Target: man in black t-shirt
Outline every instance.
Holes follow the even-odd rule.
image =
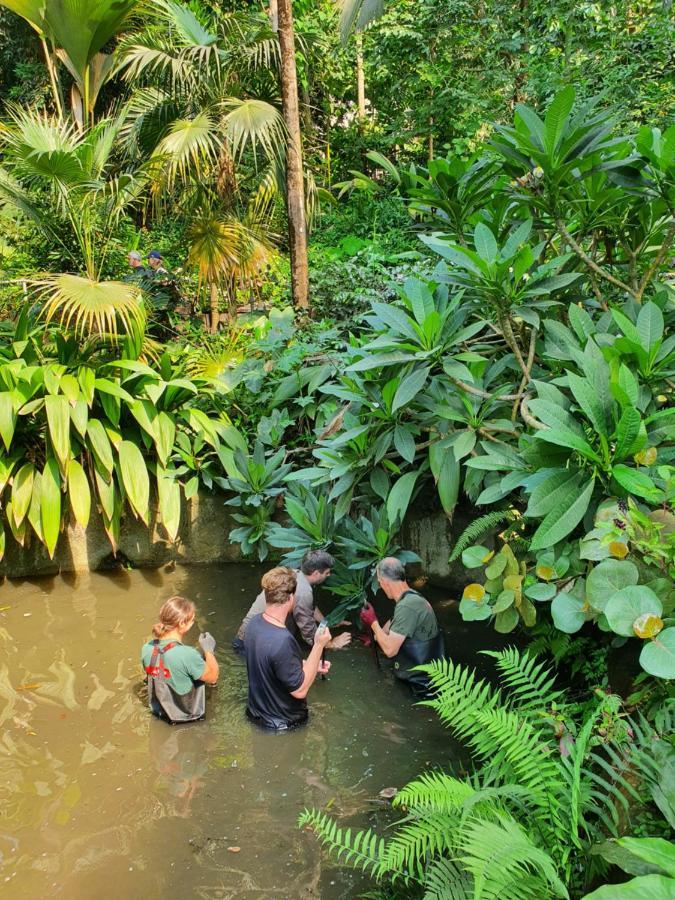
[[[262,583],[266,604],[264,612],[251,619],[247,627],[245,644],[246,662],[249,682],[247,712],[249,718],[263,727],[282,730],[304,723],[308,718],[306,696],[317,675],[327,673],[331,663],[321,661],[322,650],[332,638],[328,628],[317,628],[311,653],[304,662],[298,642],[285,626],[287,616],[292,612],[297,581],[295,573],[288,568],[278,567],[263,575]]]

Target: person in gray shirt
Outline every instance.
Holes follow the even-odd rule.
[[[301,641],[312,647],[317,626],[324,616],[320,609],[314,604],[313,587],[323,583],[330,575],[335,561],[330,554],[322,550],[309,550],[303,556],[300,567],[296,574],[297,583],[294,608],[286,623],[286,627]],[[233,648],[241,654],[244,650],[246,629],[252,618],[263,613],[266,607],[265,595],[262,591],[256,598],[243,620],[233,642]],[[351,633],[345,632],[333,638],[327,645],[327,649],[341,649],[348,645],[351,640]],[[343,621],[342,625],[351,625],[349,621]]]

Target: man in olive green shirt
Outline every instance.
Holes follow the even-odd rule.
[[[376,571],[378,582],[385,595],[396,604],[394,615],[384,626],[380,626],[372,605],[368,603],[361,613],[361,621],[373,631],[374,638],[386,656],[394,659],[394,672],[399,679],[409,682],[415,689],[424,691],[428,688],[427,677],[422,673],[412,671],[416,666],[428,663],[444,656],[443,638],[433,609],[428,601],[408,586],[403,563],[390,556],[379,563]]]

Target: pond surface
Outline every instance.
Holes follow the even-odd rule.
[[[218,900],[229,898],[344,898],[357,896],[364,880],[322,855],[315,839],[297,829],[297,816],[306,807],[320,807],[356,826],[386,824],[392,812],[378,794],[387,787],[400,787],[428,766],[449,766],[462,752],[428,710],[413,706],[406,688],[394,683],[389,671],[376,669],[372,652],[359,645],[331,654],[332,672],[310,690],[310,725],[279,736],[260,731],[245,719],[246,675],[244,664],[228,646],[259,585],[260,567],[231,566],[81,575],[2,584],[0,597],[0,892],[3,896],[29,898],[60,897],[75,899],[190,897]],[[198,626],[187,638],[195,642],[198,631],[210,630],[219,642],[220,684],[208,690],[206,722],[174,727],[153,719],[144,703],[139,653],[162,602],[175,592],[190,597],[198,604]],[[485,658],[474,658],[476,642],[495,644],[493,632],[465,624],[446,608],[443,617],[450,652],[485,667]]]

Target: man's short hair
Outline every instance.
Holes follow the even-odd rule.
[[[377,575],[381,578],[396,582],[406,580],[405,565],[395,558],[387,558],[379,563],[377,567]]]
[[[264,591],[266,603],[276,605],[283,604],[287,602],[291,595],[295,593],[297,582],[296,576],[292,569],[284,567],[276,567],[264,574],[261,580],[261,585]]]
[[[329,569],[333,568],[335,564],[334,558],[327,552],[323,550],[309,550],[304,555],[301,562],[300,568],[303,574],[308,576],[316,572],[322,573]]]
[[[129,259],[133,259],[140,262],[142,260],[142,256],[140,252],[135,250],[131,250],[133,251],[129,251],[128,256]]]

